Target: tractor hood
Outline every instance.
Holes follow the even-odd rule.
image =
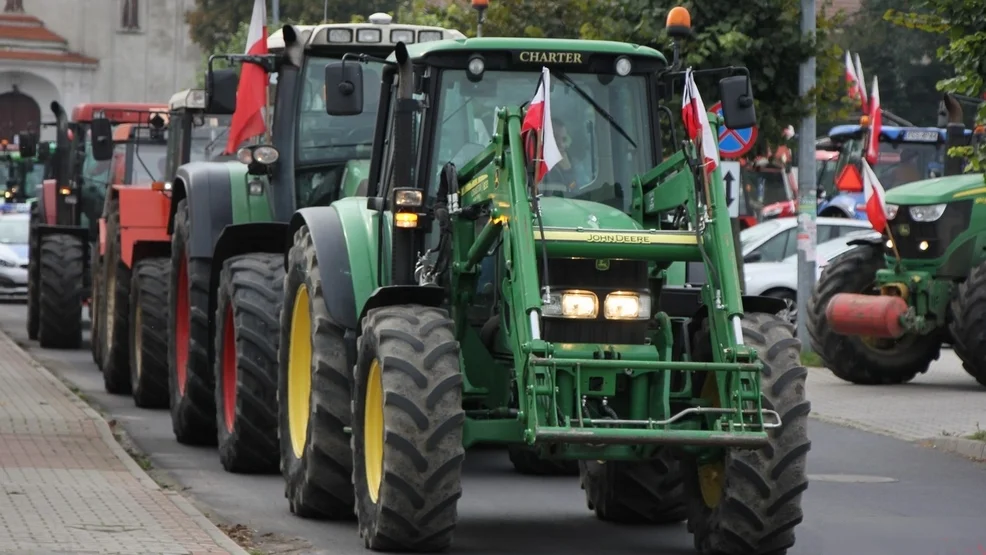
[[[945,203],[955,200],[961,200],[981,195],[986,195],[986,182],[982,173],[948,176],[918,181],[898,186],[887,192],[886,199],[887,204],[904,205],[924,205]]]
[[[639,230],[644,228],[630,216],[618,209],[596,202],[558,197],[542,197],[540,201],[545,227],[620,230]]]

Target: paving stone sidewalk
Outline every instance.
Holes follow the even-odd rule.
[[[0,332],[0,552],[7,554],[35,553],[112,554],[247,554],[180,495],[162,489],[122,450],[103,418],[25,353],[7,336]]]
[[[807,394],[812,404],[813,417],[911,441],[929,439],[962,438],[977,431],[977,425],[986,430],[986,390],[962,369],[960,361],[951,350],[943,350],[939,359],[933,363],[928,372],[917,377],[911,383],[888,386],[863,386],[850,384],[837,378],[827,369],[810,368],[807,384]]]

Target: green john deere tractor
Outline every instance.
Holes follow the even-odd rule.
[[[360,534],[370,550],[435,552],[451,546],[466,450],[477,443],[525,445],[544,459],[577,460],[588,505],[604,521],[654,523],[687,520],[700,553],[781,554],[794,543],[806,479],[807,429],[806,372],[790,325],[775,315],[784,307],[775,299],[741,296],[722,174],[706,174],[692,141],[663,161],[659,115],[683,82],[676,55],[671,67],[659,51],[629,44],[583,40],[478,38],[399,46],[383,67],[379,122],[366,195],[299,210],[292,219],[281,323],[278,388],[281,461],[292,513],[334,519],[351,518],[355,502]],[[550,70],[550,99],[555,140],[566,157],[538,183],[529,147],[543,139],[522,131],[523,105],[534,97],[543,68]],[[349,59],[326,67],[327,106],[334,115],[352,116],[364,110],[364,66]],[[744,68],[694,71],[699,80],[719,74],[725,125],[743,129],[756,123],[749,79]],[[673,263],[703,261],[709,280],[697,289],[677,286],[666,277]],[[682,39],[689,29],[669,26],[672,35]]]
[[[858,384],[902,384],[925,372],[939,356],[942,343],[950,343],[969,374],[986,386],[986,199],[984,174],[964,173],[965,160],[945,155],[944,176],[898,186],[886,192],[888,226],[881,240],[857,241],[857,247],[832,261],[823,271],[809,302],[808,328],[812,346],[829,369],[841,379]],[[981,142],[982,135],[966,133],[960,104],[946,94],[948,119],[946,148]]]
[[[290,217],[298,207],[327,205],[338,198],[355,194],[365,178],[376,121],[375,107],[371,102],[364,113],[351,117],[334,117],[326,113],[323,90],[325,66],[347,53],[385,57],[399,40],[426,41],[463,37],[459,32],[433,27],[393,24],[386,14],[373,14],[367,23],[285,27],[268,37],[269,56],[224,56],[228,61],[259,64],[271,75],[270,99],[275,113],[269,142],[240,148],[235,159],[225,162],[194,162],[180,167],[173,185],[169,229],[172,233],[171,260],[169,359],[171,370],[171,410],[174,433],[180,443],[217,445],[223,467],[232,472],[274,472],[278,471],[276,374],[286,229]],[[207,80],[208,103],[236,104],[235,70],[210,70]],[[369,62],[369,71],[379,71],[380,62]]]
[[[48,141],[38,142],[36,133],[19,133],[15,145],[4,144],[0,146],[0,182],[5,188],[3,194],[3,203],[25,203],[34,199],[41,187],[45,164],[54,152],[55,144]]]

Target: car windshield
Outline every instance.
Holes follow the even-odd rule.
[[[325,66],[341,58],[319,57],[308,59],[305,65],[302,94],[299,104],[298,146],[297,155],[300,163],[317,163],[370,157],[380,93],[382,64],[378,62],[361,63],[364,84],[362,113],[352,116],[331,116],[326,112],[324,91],[325,75]]]
[[[907,183],[942,175],[945,145],[937,142],[897,142],[881,141],[879,157],[874,170],[884,189],[888,190]],[[839,158],[840,163],[836,175],[840,174],[845,160],[859,165],[864,149],[863,140],[853,139],[844,142]],[[938,133],[927,131],[933,133],[936,138]]]
[[[608,75],[577,73],[564,74],[552,72],[550,96],[553,132],[563,159],[544,178],[538,188],[545,195],[596,201],[628,212],[631,199],[629,187],[634,176],[644,173],[656,165],[647,116],[649,110],[646,79],[642,76],[615,77]],[[529,102],[534,96],[541,75],[536,72],[486,70],[480,83],[471,83],[465,70],[447,70],[442,73],[441,90],[437,105],[440,127],[437,132],[438,141],[431,160],[432,190],[437,186],[439,168],[449,161],[460,167],[488,146],[494,131],[495,111],[498,107],[517,106]],[[595,108],[580,91],[595,102],[600,109]],[[602,112],[610,114],[614,123],[610,122]]]
[[[191,141],[189,161],[208,161],[222,154],[226,146],[226,139],[232,116],[224,115],[206,115],[202,121],[202,125],[193,127]]]
[[[29,218],[21,216],[0,216],[0,243],[5,244],[27,244],[29,233]]]
[[[740,233],[740,240],[741,246],[744,252],[761,241],[787,228],[789,225],[786,218],[784,219],[768,220],[743,230]]]

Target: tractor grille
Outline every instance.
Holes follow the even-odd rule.
[[[954,239],[969,228],[973,204],[971,200],[949,203],[940,218],[933,222],[916,222],[911,217],[910,206],[901,205],[894,220],[889,222],[894,240],[903,259],[935,259],[943,256]],[[894,256],[893,250],[885,246],[885,250],[888,256]],[[922,241],[927,243],[927,249],[921,250]]]
[[[595,259],[548,259],[548,270],[551,290],[580,289],[594,292],[599,300],[599,316],[593,320],[579,320],[556,318],[544,318],[542,322],[544,339],[552,342],[573,343],[644,344],[648,327],[648,321],[622,321],[606,320],[603,316],[603,303],[607,294],[618,290],[629,291],[646,290],[648,286],[647,263],[642,261],[610,260],[608,269],[603,270],[597,269]],[[543,266],[539,257],[539,268]],[[541,281],[543,287],[543,275]]]

